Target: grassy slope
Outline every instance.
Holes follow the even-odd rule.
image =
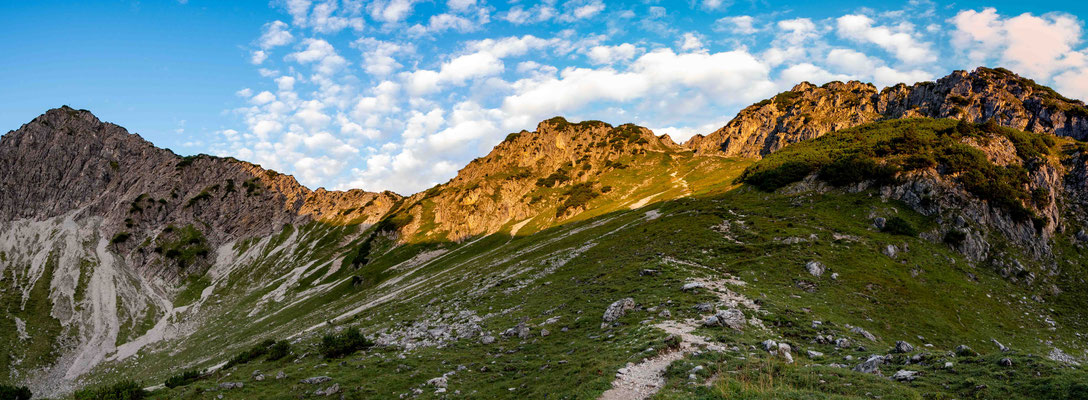
[[[1064,321],[1083,318],[1069,292],[1047,304],[1028,300],[1034,293],[1006,281],[988,268],[973,266],[944,244],[879,232],[871,227],[869,215],[900,216],[922,231],[935,229],[935,222],[895,202],[884,202],[872,193],[776,194],[730,184],[750,162],[680,154],[660,159],[687,182],[691,196],[627,211],[631,202],[662,191],[661,200],[687,193],[676,180],[647,179],[636,170],[622,170],[601,180],[615,187],[648,182],[625,196],[594,198],[591,211],[554,226],[534,220],[514,238],[502,233],[458,243],[420,243],[393,247],[380,239],[371,254],[371,262],[357,271],[332,271],[330,263],[357,246],[369,232],[314,224],[285,230],[283,234],[242,246],[251,258],[215,287],[194,318],[208,318],[204,327],[185,340],[158,345],[139,358],[99,367],[93,381],[108,382],[130,377],[150,386],[186,368],[210,368],[263,338],[292,338],[294,355],[278,361],[243,364],[185,387],[154,392],[156,398],[202,398],[221,382],[245,381],[246,387],[229,392],[236,398],[292,398],[328,386],[299,384],[301,378],[327,374],[352,398],[388,398],[422,389],[421,397],[441,397],[426,382],[449,372],[449,392],[477,398],[591,398],[608,389],[618,367],[650,355],[646,348],[662,349],[663,332],[640,322],[656,315],[643,309],[632,311],[614,328],[601,330],[601,313],[612,301],[631,296],[642,308],[667,307],[675,319],[700,318],[693,305],[714,299],[709,293],[683,292],[678,288],[692,277],[736,276],[748,284],[730,288],[762,304],[767,331],[752,328],[742,333],[701,327],[697,332],[741,351],[693,356],[673,365],[662,398],[707,397],[798,398],[877,395],[886,398],[944,398],[987,397],[1007,393],[1010,398],[1033,398],[1041,386],[1067,391],[1088,377],[1078,369],[1065,369],[1038,356],[1051,350],[1050,342],[1075,355],[1083,355],[1083,344]],[[358,325],[368,334],[395,333],[420,322],[426,328],[465,321],[462,313],[480,317],[479,326],[499,341],[483,346],[474,337],[408,351],[395,347],[381,347],[341,359],[326,360],[316,354],[316,344],[331,325]],[[841,369],[810,366],[888,352],[896,340],[907,340],[932,356],[922,365],[884,367],[887,376],[899,368],[922,368],[924,375],[909,385]],[[754,346],[768,337],[792,344],[800,361],[794,366],[771,360]],[[298,268],[299,280],[283,301],[263,304],[257,301]],[[839,349],[812,342],[817,333],[849,338],[866,349]],[[1014,370],[998,368],[992,337],[1013,348]],[[687,385],[687,372],[693,364],[707,365],[709,386]],[[498,334],[522,321],[533,327],[530,339],[502,338]],[[985,354],[974,358],[952,358],[945,353],[963,343]],[[809,260],[823,261],[831,270],[818,279],[808,275],[803,266]],[[414,266],[403,262],[424,251],[446,251],[429,262]],[[1083,258],[1072,246],[1059,246],[1065,259],[1084,265]],[[873,343],[844,328],[848,324],[862,327],[878,337]],[[879,252],[888,243],[909,250],[892,259]],[[711,228],[730,220],[732,239]],[[810,361],[801,354],[810,349],[826,353],[827,357]],[[818,239],[788,245],[781,239],[814,235]],[[249,378],[259,368],[269,379],[258,382]],[[1049,314],[1060,321],[1055,331],[1043,319]],[[938,369],[946,359],[956,362],[953,370]],[[351,285],[351,274],[364,276],[361,286]],[[821,330],[811,329],[813,319],[826,322]],[[642,276],[642,269],[657,269],[658,275]],[[281,370],[289,379],[272,379]],[[556,316],[558,323],[540,326]],[[345,314],[367,304],[361,312]]]

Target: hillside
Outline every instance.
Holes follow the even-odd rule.
[[[1001,70],[980,69],[900,89],[900,106],[880,106],[883,94],[859,84],[800,85],[788,98],[751,106],[718,133],[680,145],[635,125],[549,118],[531,131],[516,132],[445,183],[405,198],[390,192],[309,190],[290,177],[238,160],[208,156],[178,157],[84,111],[56,108],[0,139],[0,271],[0,383],[28,385],[37,395],[88,398],[120,381],[132,388],[153,387],[151,398],[287,398],[334,395],[344,398],[993,398],[1068,398],[1088,394],[1088,376],[1079,365],[1088,358],[1085,267],[1088,263],[1088,155],[1076,102]],[[972,103],[953,115],[940,115],[948,104],[930,95],[955,82],[970,83]],[[700,141],[736,138],[742,124],[762,134],[737,154],[696,146]],[[803,111],[826,110],[818,120]]]

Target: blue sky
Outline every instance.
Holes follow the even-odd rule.
[[[935,79],[957,69],[1000,65],[1054,87],[1071,98],[1088,98],[1088,47],[1084,40],[1085,2],[879,2],[865,1],[789,2],[709,0],[655,1],[551,0],[374,0],[164,1],[6,2],[0,5],[0,131],[14,129],[52,107],[65,104],[89,110],[180,154],[205,153],[237,157],[294,175],[309,187],[387,189],[407,195],[448,179],[469,160],[484,155],[509,132],[533,129],[538,121],[560,114],[573,120],[598,119],[613,123],[634,122],[680,139],[717,129],[745,106],[806,80],[819,84],[831,80],[856,79],[882,85]]]

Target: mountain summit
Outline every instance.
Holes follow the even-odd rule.
[[[1088,138],[1088,110],[1082,101],[1069,99],[1049,88],[1004,69],[979,68],[971,72],[957,71],[934,82],[922,82],[911,85],[899,84],[879,91],[871,84],[854,81],[829,83],[817,86],[804,82],[787,91],[744,109],[724,127],[706,136],[697,135],[685,142],[685,146],[699,152],[744,157],[763,157],[790,144],[817,137],[829,132],[880,120],[916,117],[949,118],[981,123],[992,120],[1000,125],[1030,132],[1045,133],[1083,140]]]

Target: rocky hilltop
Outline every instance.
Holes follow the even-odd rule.
[[[900,84],[880,90],[871,84],[854,81],[846,82],[831,82],[818,87],[804,81],[790,90],[746,108],[725,126],[709,135],[695,135],[683,145],[698,152],[743,157],[762,157],[790,144],[817,137],[829,132],[880,120],[916,117],[951,118],[980,123],[993,120],[1000,125],[1030,132],[1045,133],[1082,140],[1088,138],[1088,110],[1082,101],[1069,99],[1042,85],[1004,69],[979,68],[971,72],[957,71],[934,82],[923,82],[912,85]]]
[[[600,175],[629,168],[641,170],[652,166],[646,153],[676,153],[684,150],[666,137],[658,137],[649,129],[631,124],[615,126],[598,121],[569,122],[560,116],[539,123],[535,130],[512,133],[486,156],[473,160],[448,182],[412,196],[406,200],[401,219],[406,222],[400,232],[408,237],[422,234],[458,241],[470,236],[493,233],[540,216],[539,224],[548,225],[563,221],[583,210],[591,198],[623,196],[619,192],[611,193],[614,188],[602,182]]]

